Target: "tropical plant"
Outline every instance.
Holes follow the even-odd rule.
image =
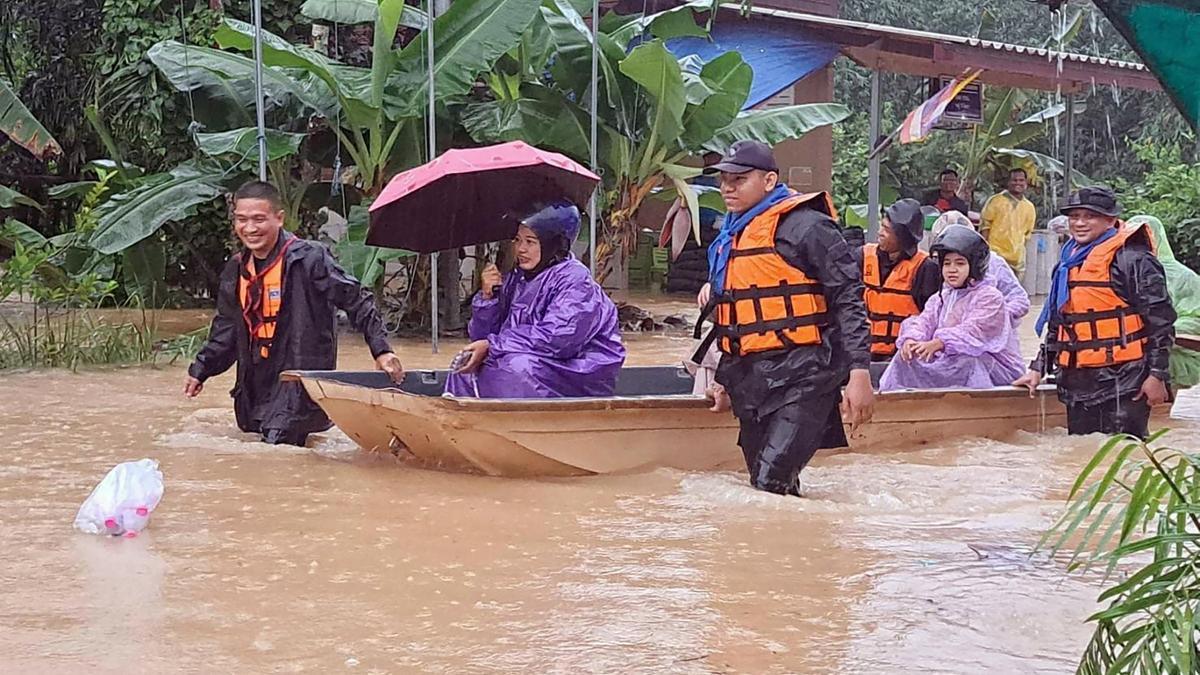
[[[695,236],[699,237],[699,197],[686,181],[698,175],[696,156],[709,151],[723,152],[733,140],[751,138],[772,144],[800,136],[817,127],[838,122],[849,114],[843,105],[814,104],[764,110],[742,111],[754,74],[738,53],[730,52],[703,64],[693,57],[678,59],[665,46],[667,38],[708,34],[696,21],[694,11],[711,7],[710,0],[694,0],[679,7],[648,16],[607,14],[600,20],[598,34],[598,156],[604,181],[602,199],[604,235],[597,243],[596,270],[601,279],[611,272],[615,253],[631,253],[637,242],[636,216],[645,199],[657,191],[680,195],[688,206]],[[590,146],[589,114],[585,106],[590,94],[591,30],[571,0],[546,0],[536,21],[510,58],[521,65],[522,78],[510,72],[489,80],[492,100],[470,104],[463,114],[463,125],[476,141],[493,142],[521,139],[536,145],[557,149],[586,163]],[[542,48],[547,35],[554,51]]]
[[[1193,673],[1200,664],[1200,633],[1197,629],[1200,618],[1200,455],[1172,448],[1162,442],[1164,429],[1143,442],[1128,436],[1115,436],[1106,442],[1083,469],[1068,494],[1068,510],[1041,541],[1053,553],[1070,553],[1069,569],[1076,572],[1102,566],[1108,579],[1119,572],[1121,578],[1099,596],[1108,606],[1088,619],[1097,626],[1076,671],[1081,675],[1160,673]]]
[[[1052,174],[1060,177],[1066,172],[1062,162],[1052,157],[1026,148],[1028,144],[1046,133],[1049,123],[1067,111],[1064,103],[1055,104],[1033,114],[1021,117],[1024,109],[1033,99],[1027,91],[1010,88],[989,88],[990,100],[986,108],[983,124],[974,126],[968,143],[959,195],[970,202],[981,178],[995,179],[1000,185],[1005,182],[998,178],[1017,168],[1024,169],[1033,183],[1039,182],[1041,176]],[[1078,186],[1090,183],[1090,179],[1082,173],[1072,170],[1071,183]]]
[[[331,159],[339,180],[348,175],[352,188],[369,198],[377,195],[391,176],[424,160],[424,118],[427,112],[429,78],[426,63],[425,31],[401,49],[392,48],[399,26],[424,30],[428,17],[402,0],[307,0],[301,10],[308,18],[344,24],[373,23],[374,30],[373,56],[370,68],[342,64],[309,47],[291,44],[274,34],[263,32],[264,87],[268,109],[287,113],[280,118],[311,120],[312,127],[330,130],[351,166],[344,172],[337,152]],[[435,61],[433,72],[435,100],[440,115],[471,91],[479,74],[488,71],[518,40],[533,19],[541,0],[459,0],[433,22]],[[160,42],[150,50],[148,56],[176,90],[202,94],[235,110],[253,105],[254,60],[235,52],[251,52],[253,43],[253,27],[229,18],[214,33],[219,49],[189,46],[173,41]],[[379,277],[384,263],[404,253],[378,250],[365,245],[366,220],[354,211],[347,213],[351,226],[348,240],[339,247],[351,272],[368,283]],[[228,134],[249,142],[246,129]]]
[[[60,154],[62,150],[58,142],[18,97],[8,83],[0,78],[0,133],[39,159],[45,160]]]
[[[1128,215],[1153,215],[1163,222],[1173,249],[1178,259],[1193,270],[1200,270],[1200,162],[1184,162],[1182,148],[1177,145],[1164,145],[1145,142],[1134,145],[1136,156],[1150,169],[1139,179],[1120,179],[1115,186],[1120,194],[1123,210]]]

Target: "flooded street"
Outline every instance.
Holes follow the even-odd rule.
[[[741,474],[661,471],[638,475],[554,480],[497,479],[425,471],[361,455],[340,431],[317,435],[310,450],[268,447],[237,431],[228,397],[232,373],[213,380],[195,402],[182,398],[183,366],[0,375],[0,502],[9,544],[0,549],[0,626],[6,635],[2,673],[867,673],[1071,673],[1091,631],[1082,621],[1094,608],[1097,580],[1064,577],[1062,563],[1026,557],[1061,508],[1066,489],[1100,441],[1053,432],[998,442],[971,439],[944,446],[819,456],[804,476],[806,500],[754,493]],[[112,464],[145,456],[160,460],[167,492],[146,533],[126,541],[79,534],[70,527],[79,505]],[[631,338],[631,364],[675,363],[691,342],[680,336],[644,335]],[[456,342],[434,357],[423,344],[407,344],[400,355],[408,368],[445,366]],[[366,349],[353,337],[342,339],[342,368],[369,368]],[[1174,444],[1194,449],[1199,426],[1177,419]],[[1200,400],[1185,397],[1176,413],[1200,418]]]

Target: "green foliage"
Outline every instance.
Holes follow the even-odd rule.
[[[1078,571],[1103,566],[1109,579],[1116,570],[1129,571],[1111,584],[1098,598],[1108,606],[1089,618],[1097,627],[1076,671],[1081,675],[1195,672],[1199,650],[1196,619],[1200,597],[1200,456],[1166,446],[1161,441],[1165,429],[1144,442],[1127,436],[1115,436],[1105,443],[1081,472],[1068,494],[1068,510],[1041,541],[1051,552],[1069,554],[1069,570]]]
[[[699,239],[698,197],[686,181],[697,172],[684,164],[707,151],[726,149],[735,139],[755,139],[773,144],[845,118],[849,111],[837,104],[800,105],[763,111],[740,112],[748,95],[752,73],[739,54],[729,53],[702,66],[693,58],[678,59],[666,48],[664,39],[677,35],[708,34],[695,17],[695,9],[711,7],[711,2],[696,1],[657,14],[629,16],[608,15],[601,20],[598,38],[598,154],[604,183],[600,198],[604,239],[598,242],[596,267],[602,279],[610,270],[609,263],[617,251],[632,252],[637,245],[636,216],[644,200],[657,190],[683,197],[692,217],[693,233]],[[534,42],[535,31],[544,25],[556,50],[542,67],[521,68],[525,81],[513,88],[508,73],[492,79],[493,99],[467,105],[463,124],[475,140],[482,143],[519,139],[568,154],[580,161],[589,161],[589,112],[583,105],[589,98],[592,37],[589,25],[569,0],[545,0],[540,16],[522,42]],[[550,118],[558,108],[557,123],[525,126],[526,122]],[[638,36],[645,38],[631,50],[624,49]]]
[[[0,133],[39,159],[48,159],[61,153],[62,149],[50,133],[27,108],[7,83],[0,79]]]
[[[1136,180],[1118,180],[1115,185],[1120,195],[1124,216],[1128,218],[1137,215],[1153,215],[1162,221],[1177,259],[1193,270],[1200,270],[1200,162],[1183,162],[1181,148],[1177,145],[1159,145],[1151,143],[1135,144],[1136,156],[1149,168],[1143,177]]]
[[[413,255],[407,251],[370,246],[365,243],[369,221],[368,207],[359,205],[352,208],[347,219],[348,229],[345,238],[336,245],[335,250],[338,260],[346,270],[365,286],[372,287],[380,280],[388,262]]]

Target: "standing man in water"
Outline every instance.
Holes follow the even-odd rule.
[[[233,198],[233,229],[245,248],[231,258],[221,275],[216,312],[207,341],[188,370],[184,392],[191,399],[200,393],[207,379],[224,372],[237,362],[237,380],[232,392],[237,423],[241,430],[260,434],[265,443],[304,446],[308,434],[329,429],[331,421],[296,382],[279,382],[279,373],[289,369],[323,370],[336,368],[336,308],[346,311],[353,326],[363,334],[377,366],[399,384],[404,376],[403,368],[388,344],[381,319],[371,294],[341,268],[322,245],[302,239],[283,230],[284,212],[278,191],[269,183],[253,181],[240,186]]]
[[[779,182],[779,171],[769,146],[755,141],[738,141],[708,173],[720,173],[721,193],[728,211],[717,238],[709,248],[710,278],[697,299],[703,309],[700,321],[715,310],[715,326],[696,354],[697,361],[715,338],[721,353],[713,393],[715,413],[732,408],[740,423],[739,441],[753,487],[769,492],[800,496],[799,474],[818,449],[846,446],[843,417],[854,427],[870,419],[873,408],[867,321],[859,263],[838,229],[829,193],[797,194]]]
[[[1151,408],[1169,400],[1169,352],[1174,342],[1176,313],[1169,296],[1163,267],[1153,253],[1153,240],[1145,224],[1129,227],[1118,219],[1119,207],[1114,192],[1102,187],[1086,187],[1072,194],[1060,212],[1069,218],[1070,239],[1062,248],[1060,260],[1053,273],[1051,290],[1035,328],[1039,335],[1049,325],[1046,341],[1028,373],[1014,383],[1035,392],[1043,374],[1056,368],[1058,395],[1066,407],[1069,434],[1122,433],[1146,439]]]

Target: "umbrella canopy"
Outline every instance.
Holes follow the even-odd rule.
[[[370,207],[370,227],[366,242],[372,245],[426,253],[513,238],[516,234],[517,220],[537,202],[565,197],[578,205],[585,204],[600,179],[590,171],[561,154],[544,151],[518,141],[488,147],[447,151],[431,162],[395,176]]]

